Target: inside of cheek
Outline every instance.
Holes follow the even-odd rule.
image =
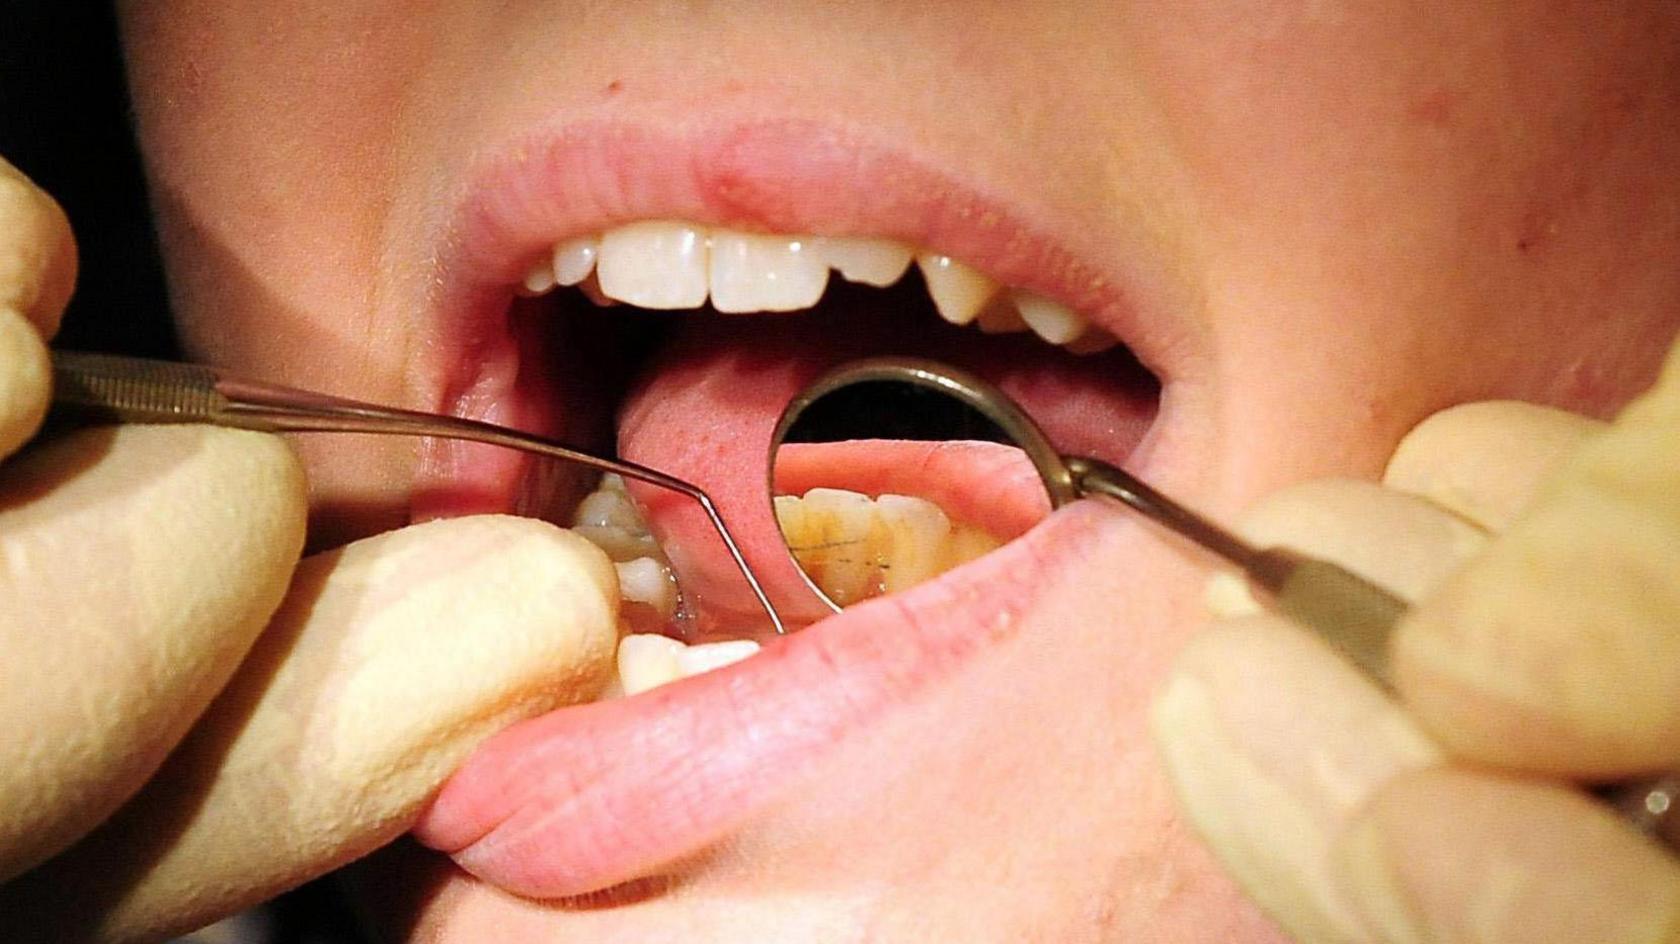
[[[864,356],[899,354],[936,358],[981,375],[1021,403],[1063,450],[1121,462],[1142,438],[1155,415],[1160,385],[1123,347],[1096,355],[1076,356],[1027,334],[988,335],[941,321],[918,277],[911,275],[889,290],[833,283],[819,306],[799,313],[752,315],[648,311],[625,305],[600,308],[574,290],[558,290],[541,297],[515,299],[508,320],[521,352],[514,393],[518,425],[597,454],[626,457],[688,480],[718,497],[734,530],[742,529],[725,495],[741,490],[740,482],[719,482],[717,475],[743,476],[710,468],[686,467],[679,457],[664,462],[658,441],[684,439],[696,413],[725,414],[738,410],[741,428],[768,427],[793,393],[756,384],[750,371],[770,368],[812,378],[834,364]],[[531,462],[526,471],[515,510],[570,527],[583,522],[578,503],[600,489],[600,477],[590,469],[565,463]],[[692,611],[697,591],[672,625],[658,606],[626,605],[627,624],[634,632],[705,633],[710,621]],[[608,535],[610,555],[619,560],[645,549],[664,564],[664,551],[654,544]],[[949,512],[953,524],[984,526],[985,516],[922,491]],[[682,567],[697,555],[678,553],[677,580],[697,590],[706,584]],[[868,581],[871,595],[905,589],[903,580]],[[947,556],[952,567],[975,555],[972,549]],[[994,536],[1005,541],[1023,530],[1013,525]],[[619,420],[627,411],[636,415],[620,436]],[[764,470],[757,467],[744,477],[764,482]],[[766,443],[747,451],[762,458]],[[671,529],[652,528],[669,542]],[[883,489],[859,486],[872,497]],[[723,392],[695,393],[708,385]]]

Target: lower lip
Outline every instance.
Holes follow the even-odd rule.
[[[885,713],[1017,634],[1043,596],[1066,590],[1093,534],[1113,512],[1091,503],[1075,503],[1001,550],[910,591],[856,607],[773,644],[747,661],[630,698],[571,708],[518,724],[487,741],[451,779],[416,828],[416,836],[483,880],[516,894],[544,899],[582,894],[648,875],[725,837],[846,739],[864,735]]]

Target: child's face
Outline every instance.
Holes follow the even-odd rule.
[[[183,331],[196,355],[255,376],[413,408],[465,411],[572,437],[606,436],[618,403],[622,453],[707,486],[743,530],[763,535],[762,434],[791,387],[833,358],[890,347],[991,363],[1066,444],[1124,461],[1165,491],[1221,517],[1266,491],[1309,475],[1377,473],[1398,436],[1430,411],[1466,399],[1513,395],[1603,413],[1642,383],[1680,316],[1680,27],[1672,4],[1191,2],[469,2],[465,0],[147,0],[122,10],[137,109]],[[794,638],[781,658],[742,662],[730,687],[672,689],[658,708],[583,731],[563,723],[520,749],[520,782],[574,781],[512,809],[469,793],[463,831],[529,819],[531,833],[469,850],[467,863],[561,893],[637,878],[627,893],[546,906],[503,895],[420,853],[387,854],[379,900],[425,940],[780,941],[1264,940],[1272,935],[1183,830],[1145,738],[1145,711],[1155,682],[1197,621],[1202,562],[1121,513],[1083,504],[902,606],[860,610]],[[612,328],[649,319],[559,295],[510,307],[513,283],[558,240],[642,219],[672,219],[760,232],[879,235],[935,250],[1072,305],[1132,347],[1154,378],[1117,356],[1080,359],[1024,335],[964,356],[925,329],[930,310],[877,317],[863,294],[853,310],[719,323],[680,313],[655,353],[621,353]],[[311,465],[321,533],[341,537],[401,524],[412,514],[507,507],[517,472],[484,453],[337,437],[299,441]],[[506,753],[475,760],[485,783],[514,768]],[[683,559],[684,519],[654,523]]]

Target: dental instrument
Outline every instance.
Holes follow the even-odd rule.
[[[1052,509],[1095,495],[1112,499],[1238,568],[1273,608],[1319,636],[1385,690],[1393,692],[1387,641],[1409,605],[1390,591],[1341,566],[1282,547],[1258,548],[1164,495],[1122,469],[1097,459],[1060,453],[1037,424],[1006,394],[978,377],[936,361],[905,357],[876,357],[842,364],[820,377],[791,401],[776,425],[770,452],[770,494],[774,499],[776,458],[800,418],[825,398],[868,384],[897,384],[939,393],[979,415],[952,438],[971,439],[975,428],[994,427],[993,439],[1020,448],[1035,468],[1048,493]],[[1680,816],[1670,814],[1680,802],[1680,772],[1611,787],[1600,793],[1643,832],[1680,849]],[[796,568],[819,598],[836,612],[840,609],[806,572],[790,546]]]
[[[267,432],[332,432],[434,437],[497,445],[614,473],[684,494],[699,503],[778,635],[786,632],[785,625],[708,494],[691,483],[635,463],[592,455],[534,435],[480,421],[381,406],[280,386],[239,379],[202,365],[82,352],[53,351],[53,414],[91,423],[203,424]]]

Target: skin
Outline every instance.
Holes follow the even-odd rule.
[[[999,2],[590,5],[298,0],[285,4],[152,0],[121,5],[135,100],[183,331],[195,354],[249,374],[367,399],[429,407],[439,396],[415,313],[429,304],[427,258],[440,200],[460,186],[477,152],[537,121],[602,107],[635,116],[679,100],[725,100],[749,113],[825,118],[893,140],[1042,213],[1076,222],[1087,255],[1122,249],[1144,257],[1184,341],[1156,365],[1168,404],[1147,445],[1155,484],[1219,516],[1287,483],[1318,475],[1376,476],[1403,432],[1436,409],[1467,400],[1509,396],[1604,416],[1648,383],[1680,315],[1680,43],[1680,15],[1668,4],[1390,4],[1341,9],[1294,3],[1149,5]],[[687,940],[1274,940],[1278,934],[1219,872],[1179,819],[1144,732],[1147,699],[1200,619],[1198,564],[1115,524],[1092,547],[1104,575],[1031,615],[1028,630],[825,761],[804,787],[759,813],[716,849],[613,902],[538,907],[481,886],[432,855],[398,849],[361,877],[394,930],[425,939],[647,940],[680,928]],[[400,525],[417,456],[411,443],[302,443],[314,491],[317,541]]]

